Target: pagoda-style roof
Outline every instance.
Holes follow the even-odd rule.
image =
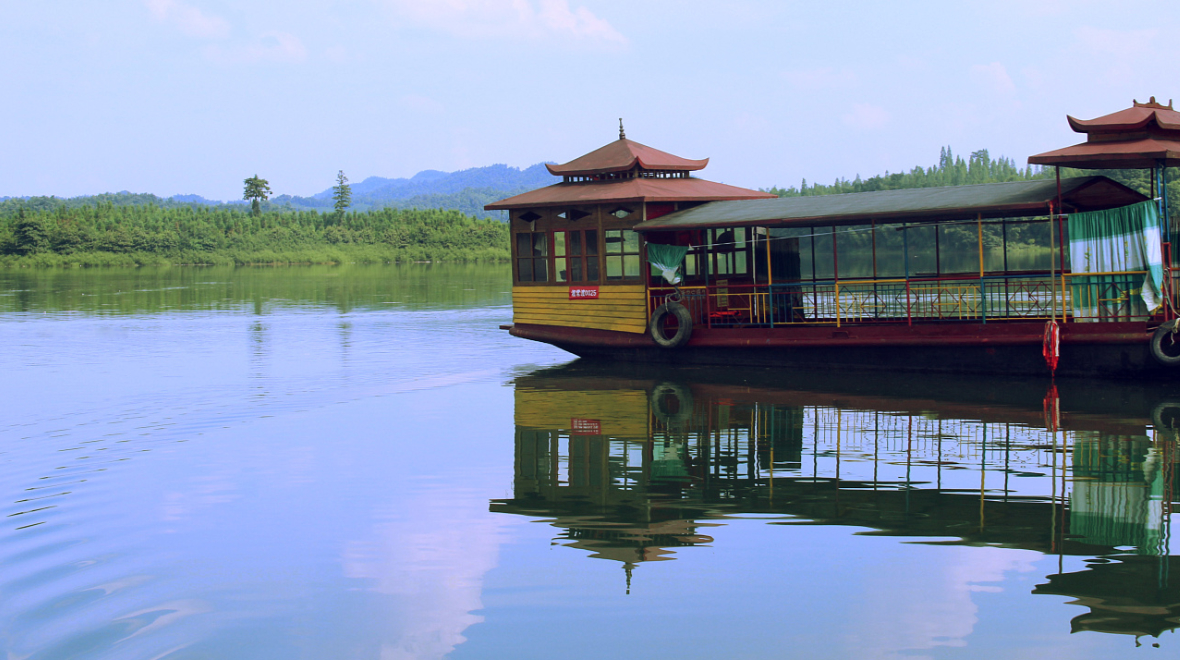
[[[1057,200],[1057,184],[1051,179],[946,187],[917,188],[817,196],[776,198],[738,203],[719,201],[679,211],[637,224],[634,229],[641,232],[687,230],[709,227],[751,226],[786,227],[816,224],[866,224],[870,222],[943,221],[983,218],[1021,217],[1047,213],[1048,204]],[[1144,201],[1147,197],[1106,177],[1090,176],[1061,179],[1061,196],[1065,212],[1101,210]]]
[[[721,200],[742,200],[775,198],[773,194],[708,181],[691,177],[671,178],[634,178],[601,182],[575,182],[559,183],[511,197],[485,206],[485,210],[501,210],[542,207],[566,204],[678,202],[703,202]]]
[[[637,167],[645,170],[686,172],[700,170],[707,166],[708,159],[692,160],[679,157],[622,137],[619,139],[567,163],[559,165],[545,165],[551,174],[559,176],[586,176],[627,171]]]
[[[1156,167],[1162,160],[1166,166],[1180,166],[1180,112],[1174,111],[1170,100],[1167,106],[1156,102],[1153,96],[1147,103],[1134,102],[1131,108],[1090,120],[1082,120],[1066,116],[1073,131],[1087,134],[1087,142],[1032,156],[1028,160],[1029,164],[1062,166],[1084,169],[1143,169]]]
[[[1180,131],[1180,112],[1173,110],[1171,100],[1167,106],[1156,102],[1153,96],[1150,101],[1145,103],[1133,102],[1133,107],[1091,120],[1080,120],[1067,115],[1067,119],[1071,127],[1075,132],[1091,134],[1108,133],[1119,133],[1149,129],[1152,125],[1163,130]]]
[[[709,159],[696,160],[684,159],[625,138],[620,128],[620,139],[567,163],[559,165],[546,165],[551,174],[564,176],[563,182],[514,196],[485,206],[485,210],[502,210],[553,206],[562,204],[696,202],[775,198],[773,194],[713,182],[689,176],[689,172],[704,169]]]

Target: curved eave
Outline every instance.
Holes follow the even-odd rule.
[[[588,176],[626,171],[637,166],[648,170],[667,171],[697,171],[707,166],[708,159],[696,160],[686,159],[625,138],[621,138],[589,153],[563,164],[546,165],[549,172],[556,176]]]
[[[1101,142],[1088,142],[1028,157],[1028,164],[1070,167],[1081,169],[1145,169],[1155,167],[1161,159],[1168,167],[1180,166],[1180,141],[1147,138],[1137,140]]]
[[[650,179],[639,178],[608,182],[559,183],[511,197],[485,206],[485,210],[502,210],[547,207],[561,205],[584,205],[602,203],[697,202],[732,200],[770,199],[776,196],[767,193],[694,178]]]
[[[1153,123],[1166,130],[1180,130],[1180,112],[1156,108],[1135,107],[1091,120],[1082,120],[1067,115],[1067,120],[1072,130],[1081,133],[1114,133],[1141,130]]]
[[[592,169],[567,169],[559,165],[545,164],[550,173],[556,176],[592,176],[598,174],[604,174],[628,171],[637,166],[645,170],[654,171],[697,171],[703,169],[707,166],[709,159],[690,161],[686,164],[652,163],[645,162],[642,158],[636,157],[628,163]]]

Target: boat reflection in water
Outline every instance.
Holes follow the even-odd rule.
[[[560,530],[558,542],[624,565],[629,590],[633,571],[644,562],[670,560],[683,548],[711,543],[710,528],[738,515],[771,514],[770,524],[846,525],[884,536],[936,538],[942,543],[1025,549],[1059,557],[1059,569],[1032,592],[1069,597],[1090,611],[1072,619],[1073,630],[1156,636],[1180,626],[1180,574],[1169,548],[1169,522],[1177,485],[1177,406],[1161,399],[1158,390],[1125,385],[1073,383],[1045,392],[1045,383],[939,379],[905,381],[859,375],[852,380],[829,374],[757,375],[698,370],[653,372],[609,370],[577,363],[520,377],[515,382],[515,480],[512,499],[492,501],[492,511],[542,518]],[[1063,567],[1067,556],[1086,558],[1087,569],[1068,573]]]

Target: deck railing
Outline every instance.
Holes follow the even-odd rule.
[[[874,323],[981,322],[1059,318],[1075,321],[1147,320],[1148,313],[1138,298],[1146,271],[1132,271],[1115,273],[1018,275],[948,278],[852,280],[765,284],[716,284],[679,287],[682,303],[689,311],[695,325],[710,327],[773,327],[793,325],[848,325]],[[673,287],[654,287],[648,290],[651,311],[665,302]]]

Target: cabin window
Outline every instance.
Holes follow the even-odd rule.
[[[548,234],[541,232],[521,232],[516,235],[517,271],[517,278],[519,282],[548,282]]]
[[[990,273],[1001,272],[1005,270],[1004,261],[1004,221],[989,221],[982,224],[984,267],[985,272]]]
[[[572,282],[599,281],[599,272],[597,230],[554,232],[554,271],[557,282]]]
[[[764,227],[753,228],[753,238],[751,258],[753,263],[752,272],[755,283],[765,284],[770,282],[771,272],[769,230]]]
[[[703,245],[703,232],[695,232],[686,239],[689,249],[685,257],[683,272],[685,281],[703,281],[707,274],[706,260],[707,254]],[[659,273],[653,271],[652,278],[660,277]]]
[[[949,274],[979,273],[980,265],[979,227],[975,221],[939,224],[937,227],[938,239],[939,274]]]
[[[868,279],[874,277],[874,253],[873,236],[875,228],[871,225],[837,228],[837,233],[835,237],[837,258],[837,270],[839,279]]]
[[[1059,268],[1060,242],[1062,237],[1050,234],[1051,229],[1049,219],[1029,221],[1008,221],[1004,230],[1006,234],[1005,249],[1006,269],[1010,271],[1048,271],[1055,266]],[[1052,227],[1053,234],[1057,234],[1057,227]],[[1068,234],[1064,238],[1068,240]]]
[[[708,235],[713,260],[711,274],[720,277],[735,275],[745,275],[749,273],[749,251],[752,244],[749,233],[751,228],[742,227],[738,228],[718,229],[709,230]]]
[[[607,280],[631,279],[640,277],[640,247],[638,234],[631,230],[606,230],[604,235],[605,239],[606,264]]]
[[[905,232],[907,277],[924,276],[936,276],[938,272],[937,233],[935,225],[929,224],[907,225]]]
[[[810,248],[810,229],[769,229],[770,267],[774,281],[779,283],[800,281],[806,274],[806,279],[811,279]],[[803,257],[805,252],[807,257],[807,262],[806,270],[803,269]],[[801,237],[806,234],[806,238]]]
[[[814,280],[830,280],[836,277],[835,262],[834,227],[814,227],[812,242],[812,257],[814,272]]]
[[[876,277],[886,279],[904,278],[906,274],[906,269],[904,245],[904,226],[900,224],[883,224],[877,226],[875,232],[875,259]]]
[[[807,279],[814,279],[814,230],[811,228],[805,228],[799,238],[799,248],[798,252],[800,261],[800,277]]]

